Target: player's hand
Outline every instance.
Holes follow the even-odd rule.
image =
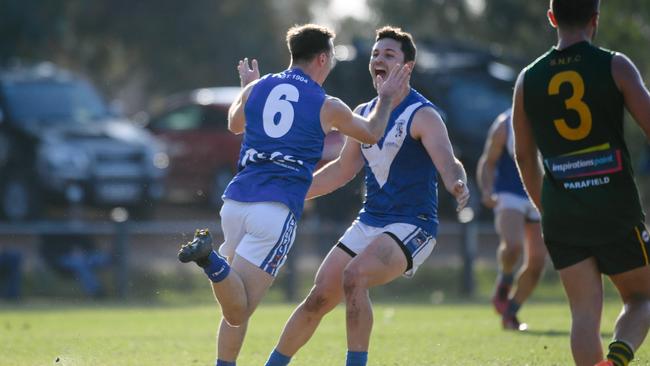
[[[456,199],[457,205],[456,209],[459,213],[467,204],[469,200],[470,194],[467,186],[465,182],[461,180],[458,180],[454,183],[452,193]]]
[[[411,67],[408,65],[403,65],[397,64],[390,72],[387,78],[384,81],[383,76],[377,75],[376,79],[377,91],[379,96],[385,98],[392,98],[407,87],[411,72]]]
[[[486,207],[492,209],[497,205],[496,195],[492,194],[483,194],[481,200],[482,204]]]
[[[239,61],[237,68],[239,74],[241,87],[244,87],[250,83],[260,78],[260,74],[257,60],[253,59],[250,66],[249,63],[248,58],[243,58],[245,59]]]

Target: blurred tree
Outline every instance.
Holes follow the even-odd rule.
[[[15,60],[49,60],[85,73],[100,83],[106,93],[127,100],[127,111],[142,106],[147,97],[200,86],[234,84],[238,82],[234,67],[238,59],[245,56],[261,58],[262,73],[286,66],[288,58],[284,42],[284,33],[289,25],[310,21],[316,11],[322,11],[329,0],[195,0],[187,3],[174,0],[0,0],[0,65]],[[368,22],[347,18],[340,22],[338,42],[348,42],[358,37],[367,41],[374,35],[372,31],[378,24],[393,24],[401,26],[415,35],[420,43],[427,39],[469,43],[529,61],[554,44],[554,31],[549,27],[545,17],[548,1],[489,0],[366,0],[374,14]],[[601,30],[597,39],[600,45],[625,52],[636,62],[645,75],[650,75],[650,28],[650,2],[646,0],[602,1]]]
[[[280,34],[267,1],[231,0],[224,1],[198,0],[186,3],[170,0],[143,0],[136,2],[125,0],[112,1],[86,2],[82,1],[77,13],[70,17],[75,20],[75,34],[84,35],[73,44],[87,46],[86,58],[82,60],[84,65],[103,72],[104,80],[125,84],[135,75],[144,76],[148,89],[160,94],[197,87],[238,83],[235,67],[238,59],[244,56],[264,58],[266,65],[273,66],[282,62],[277,47],[284,47],[281,37],[271,37],[267,42],[261,42],[250,34]]]
[[[145,98],[142,92],[164,95],[179,90],[205,86],[238,84],[238,79],[235,68],[237,61],[244,56],[261,58],[263,71],[285,66],[288,60],[284,38],[287,25],[308,21],[308,6],[297,0],[282,0],[295,11],[289,12],[271,0],[198,0],[187,2],[172,0],[99,0],[91,2],[80,0],[0,0],[0,63],[5,64],[14,60],[48,60],[84,73],[99,81],[105,92],[114,96],[125,90],[138,89],[143,103]],[[136,105],[141,108],[143,104],[126,101]]]
[[[370,7],[375,13],[378,24],[392,24],[399,25],[411,32],[419,39],[431,39],[478,44],[491,49],[530,60],[551,47],[555,42],[555,32],[550,26],[546,18],[546,11],[549,5],[549,1],[491,0],[368,0]],[[599,33],[595,42],[599,45],[626,53],[637,63],[644,74],[650,75],[650,31],[650,3],[646,0],[620,0],[616,1],[602,1]]]

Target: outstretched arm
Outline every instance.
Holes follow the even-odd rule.
[[[495,208],[496,202],[493,192],[494,188],[495,172],[497,163],[503,152],[507,139],[507,131],[505,123],[507,123],[508,114],[501,114],[493,123],[488,133],[483,152],[478,162],[477,169],[477,180],[481,193],[481,200],[484,205],[489,208]]]
[[[412,137],[421,141],[438,171],[443,181],[446,190],[456,198],[457,204],[457,212],[463,209],[468,201],[470,196],[467,186],[467,179],[465,170],[461,162],[454,156],[453,151],[448,135],[447,130],[439,114],[432,107],[426,107],[418,110],[413,118],[410,132]]]
[[[307,194],[306,199],[310,199],[330,193],[335,190],[344,185],[354,178],[363,166],[363,159],[361,155],[360,144],[353,139],[347,138],[344,146],[339,157],[335,160],[330,162],[315,172],[312,183]]]
[[[541,192],[543,172],[538,156],[538,149],[532,131],[531,123],[524,109],[524,96],[523,85],[525,72],[521,71],[516,83],[513,100],[513,110],[512,114],[514,137],[515,135],[515,152],[516,162],[525,188],[532,201],[541,213]]]
[[[244,132],[245,126],[245,121],[244,108],[251,89],[260,77],[257,59],[252,59],[252,69],[249,65],[248,58],[239,61],[237,68],[240,78],[240,83],[242,87],[242,90],[229,109],[228,116],[228,129],[235,134],[240,134]]]
[[[612,61],[612,74],[615,81],[624,98],[625,106],[645,133],[646,138],[650,138],[650,94],[645,86],[642,78],[638,70],[632,61],[624,55],[619,53],[615,55]]]
[[[328,132],[333,129],[337,129],[342,133],[355,139],[363,143],[374,144],[380,140],[384,133],[391,112],[393,108],[392,103],[396,95],[403,93],[408,89],[408,82],[411,70],[409,65],[399,66],[398,64],[391,72],[385,82],[379,78],[378,85],[378,101],[370,115],[366,118],[352,112],[348,106],[337,98],[328,97],[321,111],[321,119],[324,131]]]

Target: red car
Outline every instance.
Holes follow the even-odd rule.
[[[147,128],[167,145],[167,153],[170,159],[166,185],[167,198],[172,202],[205,202],[217,208],[221,205],[221,196],[226,186],[236,172],[242,137],[227,130],[227,110],[240,91],[241,87],[215,87],[199,89],[171,96],[165,102],[162,110],[149,120]],[[325,140],[322,163],[337,158],[344,141],[342,134],[335,132],[327,135]]]

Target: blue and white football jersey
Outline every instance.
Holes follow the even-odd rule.
[[[373,145],[362,144],[361,148],[365,163],[365,173],[366,193],[364,205],[359,215],[359,220],[367,225],[379,227],[398,222],[412,224],[423,228],[435,237],[437,233],[438,222],[437,213],[437,171],[423,144],[410,136],[410,125],[417,110],[424,107],[430,107],[437,109],[433,104],[412,88],[410,93],[392,112],[384,135],[378,143]],[[362,106],[361,115],[368,115],[375,106],[376,98]]]
[[[246,121],[245,132],[240,153],[237,174],[226,188],[223,197],[242,202],[279,202],[285,204],[298,219],[301,215],[306,193],[312,181],[312,174],[316,164],[321,158],[325,134],[321,126],[320,111],[326,97],[323,88],[299,69],[289,69],[280,73],[265,75],[253,88],[244,107]]]
[[[511,111],[508,111],[508,116],[506,121],[504,121],[507,135],[506,145],[497,163],[494,190],[495,193],[511,193],[527,199],[528,197],[524,187],[514,160],[514,136],[512,124]]]

